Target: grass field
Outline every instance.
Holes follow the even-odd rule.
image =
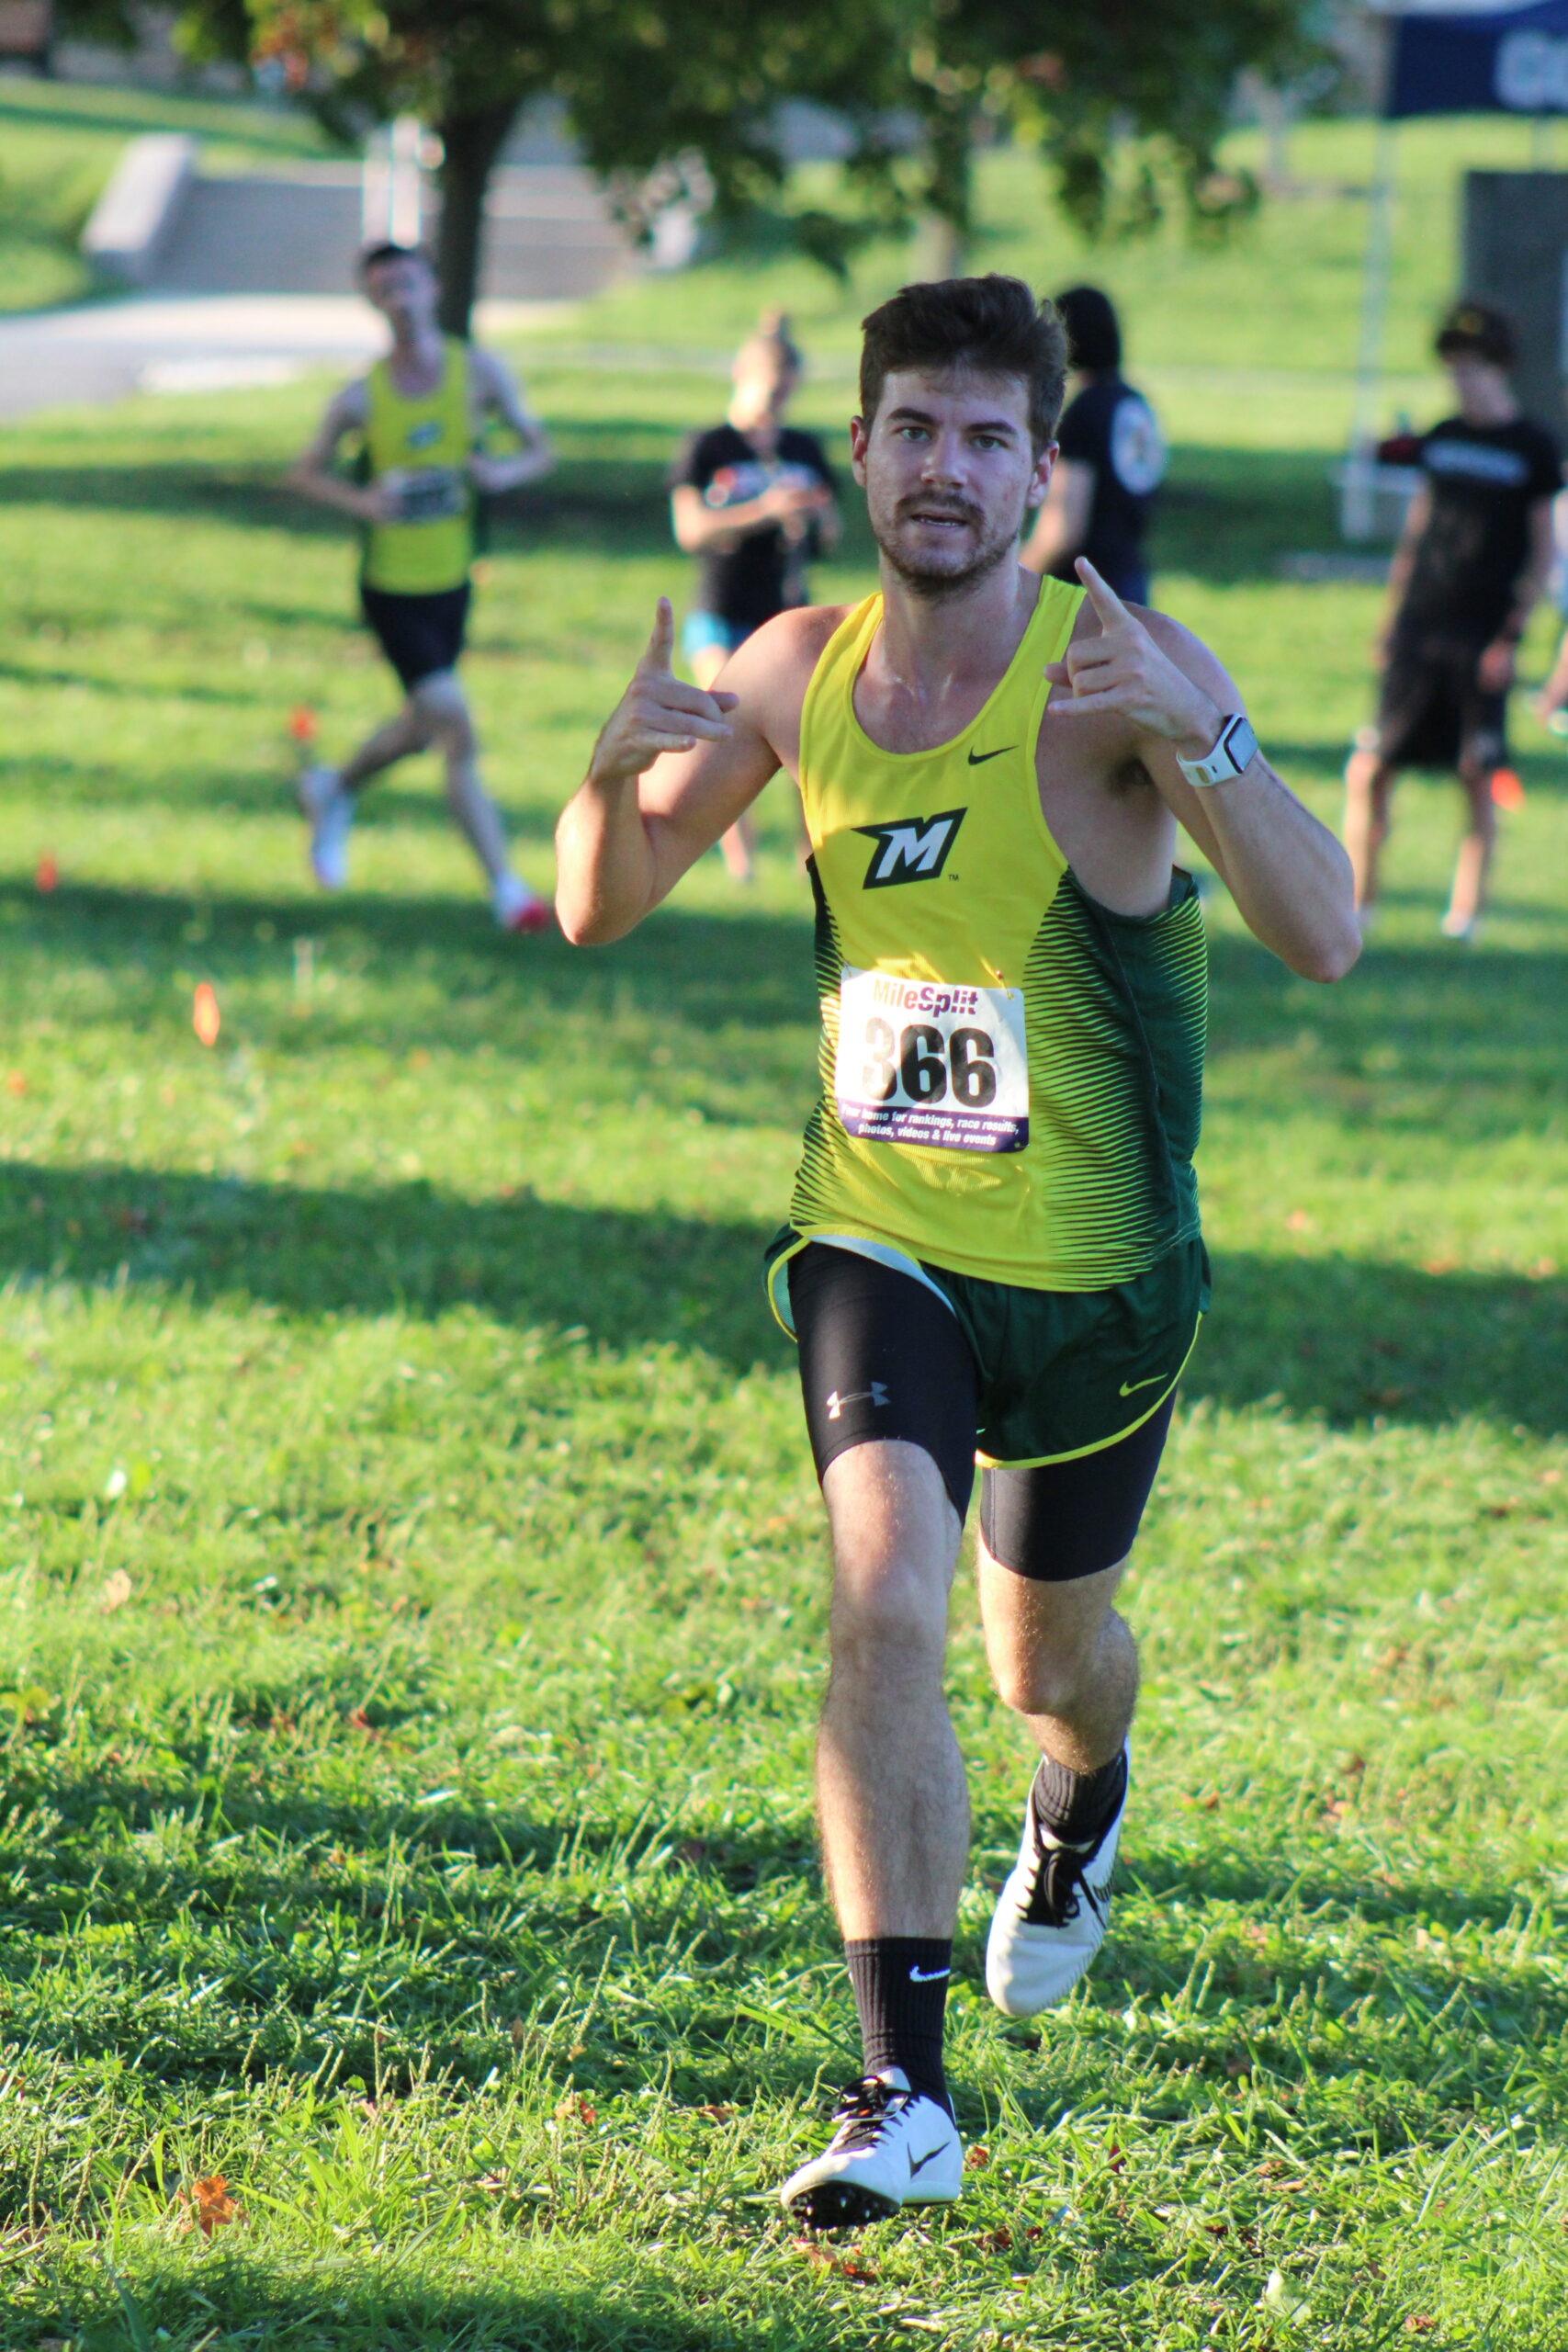
[[[808,1746],[822,1664],[824,1555],[788,1351],[764,1317],[756,1263],[783,1204],[813,1074],[808,913],[776,807],[759,887],[739,896],[710,860],[637,938],[592,956],[495,935],[423,769],[372,798],[342,901],[310,895],[287,788],[288,710],[313,705],[331,752],[386,707],[386,684],[352,623],[344,540],[272,487],[317,397],[311,387],[32,422],[0,458],[0,1364],[6,1408],[0,1479],[0,2344],[83,2352],[852,2351],[906,2344],[1156,2352],[1205,2345],[1554,2352],[1568,2340],[1568,1944],[1564,1943],[1568,1255],[1568,801],[1561,753],[1520,714],[1526,808],[1507,822],[1495,920],[1472,953],[1436,938],[1456,813],[1447,787],[1405,787],[1385,929],[1341,989],[1292,980],[1214,902],[1214,1037],[1201,1170],[1218,1287],[1128,1596],[1148,1672],[1114,1938],[1071,2007],[1024,2032],[988,2010],[978,1957],[1029,1768],[987,1690],[967,1571],[955,1596],[951,1690],[976,1793],[976,1844],[951,2020],[970,2187],[953,2216],[806,2249],[771,2202],[853,2058],[852,2018],[813,1855]],[[853,308],[781,270],[617,295],[529,356],[563,467],[491,551],[470,668],[496,784],[542,885],[553,818],[675,563],[657,486],[674,427],[717,407],[715,374],[676,364],[682,339],[719,346],[773,284],[794,292],[823,355],[809,413],[840,418]],[[1339,434],[1340,357],[1250,352],[1269,380],[1183,375],[1182,330],[1206,352],[1245,260],[1174,265],[1138,322],[1180,446],[1161,540],[1161,598],[1233,661],[1275,755],[1325,814],[1364,691],[1375,591],[1278,578],[1278,556],[1332,544],[1322,456]],[[223,1015],[210,1051],[191,1032],[201,980]],[[857,531],[823,592],[865,581]]]

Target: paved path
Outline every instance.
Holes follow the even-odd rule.
[[[46,408],[112,402],[140,391],[180,392],[286,381],[310,369],[348,367],[382,349],[386,333],[376,314],[357,297],[325,295],[151,296],[0,318],[0,415],[17,415]],[[476,322],[480,335],[501,336],[568,315],[573,305],[552,301],[498,301],[480,304]]]

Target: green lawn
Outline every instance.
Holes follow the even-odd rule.
[[[1148,1669],[1114,1938],[1072,2006],[1025,2032],[988,2010],[978,1960],[1029,1770],[1017,1734],[988,1700],[967,1572],[956,1592],[951,1690],[976,1792],[976,1848],[951,2019],[969,2193],[954,2215],[805,2249],[771,2202],[853,2058],[852,2011],[814,1860],[808,1747],[822,1668],[824,1554],[788,1351],[763,1313],[757,1258],[782,1209],[813,1075],[808,914],[775,792],[761,883],[742,897],[710,859],[640,935],[592,956],[496,935],[423,767],[372,798],[344,899],[310,895],[288,791],[288,713],[309,702],[334,752],[387,706],[387,684],[351,621],[348,547],[271,486],[318,398],[313,387],[31,422],[0,459],[0,2343],[90,2351],[846,2352],[906,2344],[1150,2352],[1203,2346],[1555,2352],[1568,2300],[1565,1571],[1568,1295],[1568,801],[1562,752],[1520,712],[1526,808],[1507,823],[1495,920],[1471,953],[1437,939],[1457,797],[1437,782],[1404,788],[1386,924],[1353,978],[1328,992],[1286,976],[1214,902],[1214,1038],[1201,1171],[1218,1286],[1128,1597]],[[552,820],[663,586],[679,585],[657,485],[674,427],[718,403],[714,371],[669,364],[682,338],[718,349],[776,277],[723,270],[616,296],[528,356],[564,465],[492,550],[470,668],[495,782],[542,885]],[[1322,454],[1337,437],[1343,352],[1305,384],[1223,378],[1210,294],[1235,260],[1183,262],[1137,322],[1181,445],[1161,537],[1161,598],[1233,661],[1281,764],[1325,815],[1364,694],[1375,590],[1287,582],[1275,559],[1332,543]],[[808,298],[814,417],[838,423],[860,286]],[[190,1025],[202,979],[223,1013],[212,1051]],[[822,591],[864,583],[862,532]],[[1213,382],[1182,377],[1181,309]],[[1049,283],[1062,245],[1041,231],[1028,258]],[[1312,371],[1259,342],[1236,365]]]

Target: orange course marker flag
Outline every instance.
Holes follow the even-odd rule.
[[[196,988],[193,1008],[193,1025],[197,1037],[202,1046],[209,1047],[215,1044],[220,1033],[220,1018],[216,994],[210,984],[204,981]]]
[[[1526,795],[1521,780],[1516,772],[1506,767],[1495,770],[1491,778],[1491,797],[1497,807],[1509,810],[1517,809],[1524,804]]]
[[[307,743],[313,740],[317,731],[316,715],[311,707],[301,706],[291,710],[288,721],[288,733],[297,742]]]
[[[58,863],[52,854],[45,852],[39,859],[35,877],[37,888],[43,893],[52,892],[58,887],[59,877]]]

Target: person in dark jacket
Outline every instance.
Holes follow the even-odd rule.
[[[1156,420],[1146,401],[1121,375],[1121,330],[1113,306],[1100,288],[1079,285],[1059,294],[1055,303],[1067,331],[1073,370],[1070,399],[1058,429],[1059,454],[1044,502],[1021,559],[1027,569],[1074,583],[1074,560],[1085,556],[1124,601],[1148,602],[1149,578],[1144,541],[1154,497],[1165,472],[1166,452]]]

